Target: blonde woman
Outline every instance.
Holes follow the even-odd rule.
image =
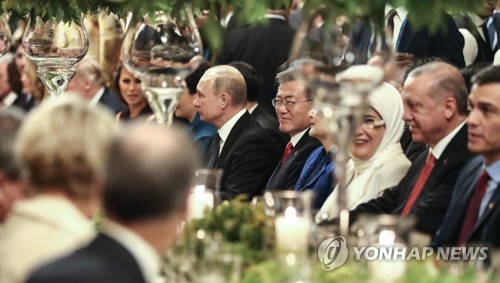
[[[118,128],[111,114],[100,106],[89,106],[88,102],[77,96],[61,96],[41,102],[40,106],[32,110],[19,131],[15,151],[15,156],[21,166],[22,178],[28,195],[27,199],[17,202],[0,233],[0,282],[18,283],[23,282],[33,269],[41,264],[67,253],[85,244],[94,237],[94,231],[90,216],[99,205],[106,157],[110,143]]]

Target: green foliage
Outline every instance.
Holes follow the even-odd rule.
[[[141,15],[163,9],[167,14],[176,13],[188,0],[151,0],[147,1],[139,0],[48,0],[44,1],[36,0],[1,0],[1,12],[13,10],[23,14],[30,12],[45,19],[52,17],[66,21],[73,20],[77,21],[81,20],[81,14],[96,14],[102,11],[112,12],[124,17],[128,11]],[[434,30],[440,26],[443,12],[470,11],[482,9],[482,1],[460,0],[451,1],[447,0],[387,0],[394,6],[402,5],[413,12],[410,16],[412,21],[418,26],[427,26]],[[195,10],[210,10],[213,15],[217,18],[231,7],[240,12],[239,16],[243,22],[256,22],[265,12],[268,7],[288,7],[290,0],[268,0],[264,1],[246,0],[190,0]],[[385,0],[308,0],[305,6],[306,10],[316,10],[319,6],[324,9],[325,15],[332,16],[343,14],[350,16],[368,16],[377,23],[383,23]]]
[[[269,249],[272,245],[272,240],[274,236],[272,222],[266,217],[263,205],[252,205],[247,202],[240,200],[234,200],[230,202],[226,201],[212,210],[207,210],[205,218],[191,221],[185,228],[185,237],[191,237],[199,230],[203,230],[207,233],[212,234],[220,234],[224,242],[234,245],[238,252],[242,257],[245,264],[247,265],[264,260],[268,255]]]

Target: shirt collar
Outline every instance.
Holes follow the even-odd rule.
[[[388,4],[385,7],[385,17],[387,17],[388,13],[393,9],[395,9],[397,13],[397,17],[402,21],[406,18],[408,14],[408,10],[407,10],[402,6],[395,8],[392,6]]]
[[[252,114],[258,106],[258,103],[257,103],[249,109],[248,110],[249,113]]]
[[[284,15],[274,14],[269,13],[265,15],[264,18],[271,19],[279,19],[285,21],[286,21],[286,17],[282,16]]]
[[[302,131],[291,137],[291,141],[294,148],[296,145],[301,139],[305,134],[309,128],[307,128]]]
[[[468,13],[469,16],[471,20],[477,28],[478,27],[479,27],[484,24],[485,20],[485,19],[480,18],[477,14],[473,13]]]
[[[18,96],[15,92],[11,91],[10,93],[5,96],[3,100],[3,104],[6,106],[8,106],[12,105],[17,98]]]
[[[453,130],[446,136],[437,143],[434,147],[430,149],[430,151],[434,157],[438,160],[448,145],[451,141],[465,124],[467,120],[465,120],[461,123]]]
[[[500,160],[498,160],[493,163],[485,168],[490,178],[496,183],[500,183]]]
[[[220,128],[218,132],[222,142],[225,142],[227,139],[232,129],[239,119],[247,112],[245,108],[244,108],[237,113]]]
[[[146,282],[153,282],[160,274],[160,257],[153,247],[142,238],[134,232],[119,224],[108,219],[106,219],[103,226],[103,232],[118,242],[131,253],[138,264],[141,270]]]
[[[98,104],[99,102],[99,101],[104,93],[105,89],[104,87],[101,87],[92,98],[89,103],[90,105],[94,106]]]

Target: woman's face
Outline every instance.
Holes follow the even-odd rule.
[[[385,131],[385,125],[383,125],[382,118],[372,107],[365,115],[361,124],[357,128],[353,141],[352,148],[352,155],[358,159],[363,160],[367,160],[372,157],[378,148],[383,138]]]
[[[21,72],[21,78],[20,78],[22,85],[22,92],[26,94],[33,94],[34,89],[33,88],[33,84],[28,73],[26,72],[29,70],[25,69]]]
[[[141,88],[141,81],[128,72],[125,68],[122,68],[120,72],[119,83],[119,87],[122,97],[128,106],[146,104],[146,99],[143,94]]]
[[[22,46],[23,45],[19,45],[16,50],[15,57],[15,62],[19,72],[20,73],[22,74],[26,61],[26,58],[24,50]]]
[[[193,102],[195,98],[195,95],[190,94],[188,89],[186,88],[185,88],[183,93],[179,98],[179,100],[177,106],[175,110],[175,115],[180,118],[191,119],[192,115],[196,112],[196,108],[194,107]]]
[[[324,128],[323,122],[320,116],[315,109],[312,109],[309,113],[310,120],[311,124],[309,134],[312,137],[319,139],[321,139],[327,136],[327,134]]]

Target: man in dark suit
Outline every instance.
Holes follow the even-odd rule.
[[[489,45],[490,40],[488,32],[486,25],[486,20],[491,14],[491,10],[486,11],[486,8],[483,14],[478,14],[469,12],[467,13],[462,13],[453,17],[459,29],[464,29],[468,31],[473,37],[477,48],[477,53],[474,59],[473,63],[484,62],[492,62],[493,60],[494,53],[491,49],[490,44]],[[464,39],[466,42],[467,40],[465,37]]]
[[[266,186],[266,190],[285,189],[293,190],[305,163],[312,151],[321,145],[318,140],[309,136],[310,119],[309,114],[312,108],[312,101],[308,92],[302,82],[298,79],[295,69],[290,68],[277,75],[277,81],[279,85],[277,96],[273,100],[273,106],[275,107],[278,118],[280,131],[289,134],[291,138],[287,145],[279,163],[277,165]]]
[[[229,32],[217,59],[217,64],[227,64],[234,61],[242,61],[247,63],[254,67],[263,77],[263,85],[259,95],[259,104],[265,108],[268,112],[273,113],[274,111],[270,102],[275,94],[274,80],[278,67],[287,60],[293,40],[295,32],[293,28],[289,26],[286,20],[287,13],[286,9],[281,9],[277,10],[270,10],[259,24],[239,29]]]
[[[102,69],[95,58],[87,57],[75,65],[76,73],[68,85],[66,91],[71,92],[75,92],[79,94],[90,101],[90,104],[95,105],[99,103],[105,106],[114,113],[120,111],[123,106],[123,104],[114,92],[106,86],[107,82],[105,75]]]
[[[452,17],[448,14],[443,14],[443,27],[435,32],[430,31],[428,28],[421,28],[417,30],[408,15],[408,12],[402,6],[395,9],[388,8],[386,10],[386,26],[389,26],[388,31],[392,30],[393,48],[394,52],[407,53],[412,54],[418,57],[437,57],[443,59],[459,68],[465,67],[465,60],[463,55],[464,39],[457,27]],[[369,57],[368,54],[377,50],[369,50],[376,45],[372,42],[372,29],[370,23],[365,19],[361,19],[354,24],[350,37],[351,42],[347,46],[346,51],[355,54],[355,64],[364,64]]]
[[[137,126],[115,140],[110,149],[104,192],[104,207],[106,214],[101,233],[87,246],[65,257],[41,267],[32,274],[27,282],[32,283],[46,283],[50,282],[71,283],[105,282],[110,283],[138,283],[155,282],[160,276],[162,252],[175,240],[177,226],[183,218],[187,201],[188,191],[192,184],[197,162],[194,146],[187,136],[179,131],[155,125],[143,125]]]
[[[500,86],[500,67],[494,66],[480,72],[473,79],[473,87],[469,99],[471,110],[468,120],[469,132],[467,145],[470,150],[481,155],[470,161],[464,168],[457,183],[450,207],[442,224],[435,237],[435,246],[458,246],[469,243],[479,243],[500,248],[500,190],[499,186],[500,180],[500,137],[498,133],[500,129],[500,94],[498,90]]]
[[[266,132],[251,116],[245,108],[247,102],[246,95],[246,87],[244,79],[240,72],[232,66],[222,65],[208,69],[200,80],[197,87],[197,95],[193,103],[198,110],[201,120],[215,125],[218,130],[210,144],[207,155],[207,168],[220,168],[224,170],[221,181],[220,196],[221,200],[230,199],[238,195],[244,195],[250,199],[254,196],[261,194],[277,160],[277,156],[270,138]]]
[[[233,62],[228,65],[235,67],[244,77],[247,89],[247,103],[246,108],[252,116],[254,120],[260,124],[263,129],[267,131],[273,142],[277,153],[283,151],[289,139],[288,135],[279,130],[279,123],[276,116],[271,114],[265,110],[263,108],[258,102],[258,97],[262,84],[262,77],[258,71],[247,63],[241,62]]]
[[[402,118],[409,124],[413,141],[426,143],[429,147],[412,164],[406,175],[397,186],[384,191],[380,197],[358,206],[349,214],[354,222],[358,215],[363,213],[382,214],[396,214],[401,216],[414,215],[417,220],[416,230],[433,235],[441,224],[450,202],[454,186],[464,164],[474,156],[469,152],[466,145],[467,135],[467,129],[465,122],[467,111],[467,93],[464,79],[456,68],[446,63],[440,62],[427,64],[412,71],[405,82],[402,95],[405,103],[405,112]]]

